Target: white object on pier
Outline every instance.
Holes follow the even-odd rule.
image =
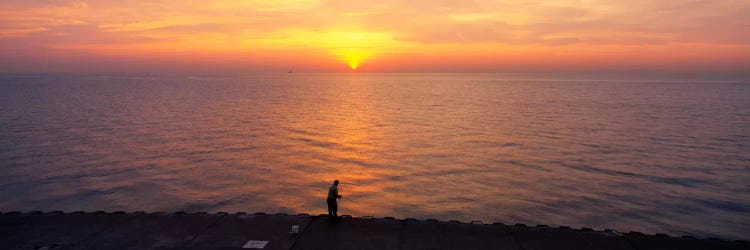
[[[269,241],[262,241],[254,240],[250,240],[241,248],[247,248],[262,249],[267,245]]]

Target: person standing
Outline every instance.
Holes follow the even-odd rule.
[[[339,195],[338,190],[338,186],[339,182],[338,180],[334,180],[333,185],[329,187],[327,198],[328,211],[329,219],[333,220],[338,219],[337,211],[338,209],[337,199],[339,199],[343,197],[344,196]]]

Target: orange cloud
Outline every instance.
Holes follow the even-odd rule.
[[[211,71],[239,72],[296,69],[312,71],[347,71],[353,68],[364,71],[515,71],[554,70],[558,71],[603,70],[623,70],[747,72],[750,64],[750,33],[745,31],[750,21],[750,2],[739,0],[691,1],[616,1],[612,0],[494,1],[420,1],[291,0],[275,1],[170,1],[33,1],[7,0],[0,3],[0,71],[22,72],[45,71],[146,71],[154,69],[195,72],[211,65]]]

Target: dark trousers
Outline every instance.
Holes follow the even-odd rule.
[[[331,217],[335,218],[338,217],[337,213],[338,207],[336,199],[327,198],[328,211],[328,215]]]

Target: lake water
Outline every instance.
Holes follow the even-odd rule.
[[[750,83],[739,81],[654,81],[586,79],[479,74],[252,74],[203,76],[0,75],[0,210],[170,211],[326,213],[324,197],[332,179],[342,180],[340,214],[365,216],[516,223],[595,228],[749,240],[750,224]]]

